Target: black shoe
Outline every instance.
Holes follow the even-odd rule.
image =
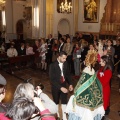
[[[105,109],[105,115],[109,115],[110,111],[110,107],[108,107],[106,111]]]
[[[101,120],[105,120],[105,116],[103,116]]]
[[[57,117],[56,120],[60,120],[60,117]]]

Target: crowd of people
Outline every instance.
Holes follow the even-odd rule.
[[[110,97],[111,81],[114,70],[115,72],[115,67],[117,64],[117,71],[119,79],[120,77],[120,40],[116,38],[116,45],[113,45],[113,41],[109,39],[107,40],[98,40],[98,38],[90,33],[89,40],[85,39],[82,33],[77,32],[71,41],[70,35],[63,35],[58,39],[54,39],[51,34],[48,35],[48,39],[41,38],[40,40],[35,40],[35,45],[31,46],[27,43],[28,44],[21,43],[21,47],[15,48],[15,45],[12,41],[10,47],[7,51],[8,57],[13,57],[19,55],[26,55],[35,54],[35,63],[38,68],[40,67],[43,71],[49,69],[49,76],[51,85],[51,89],[53,100],[50,99],[43,91],[43,85],[39,85],[36,87],[29,83],[22,83],[17,86],[14,96],[13,102],[9,105],[4,105],[2,102],[5,96],[5,89],[6,81],[4,77],[0,75],[0,98],[1,102],[0,107],[0,119],[8,120],[10,119],[14,120],[18,120],[39,119],[40,115],[42,120],[52,120],[56,119],[60,120],[59,108],[59,104],[61,100],[62,116],[62,120],[100,120],[104,120],[104,116],[109,114],[110,110]],[[72,81],[72,77],[78,81],[74,89]],[[73,93],[68,102],[68,96],[67,98],[68,91],[73,92]],[[54,117],[56,113],[57,118]]]

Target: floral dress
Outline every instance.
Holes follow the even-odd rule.
[[[46,58],[47,46],[47,44],[45,43],[41,45],[39,49],[40,53],[40,55],[39,55],[41,58],[41,63],[45,62]]]

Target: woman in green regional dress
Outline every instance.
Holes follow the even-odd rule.
[[[101,120],[105,113],[103,106],[102,89],[102,87],[99,81],[96,76],[96,74],[93,68],[94,65],[97,60],[97,55],[95,51],[90,51],[87,55],[85,60],[85,64],[86,66],[83,71],[81,76],[74,90],[74,95],[71,96],[67,105],[66,112],[67,114],[68,112],[68,120]]]

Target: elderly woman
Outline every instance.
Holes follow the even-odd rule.
[[[41,98],[34,97],[34,88],[32,84],[28,83],[22,83],[18,85],[14,94],[14,99],[9,109],[6,114],[6,117],[4,114],[0,113],[0,119],[3,120],[28,120],[33,117],[34,114],[39,113],[42,120],[47,120],[47,119],[51,120],[55,120],[54,116],[51,115],[48,109],[45,109],[45,108],[42,103],[40,99]],[[47,113],[47,117],[46,115]]]

